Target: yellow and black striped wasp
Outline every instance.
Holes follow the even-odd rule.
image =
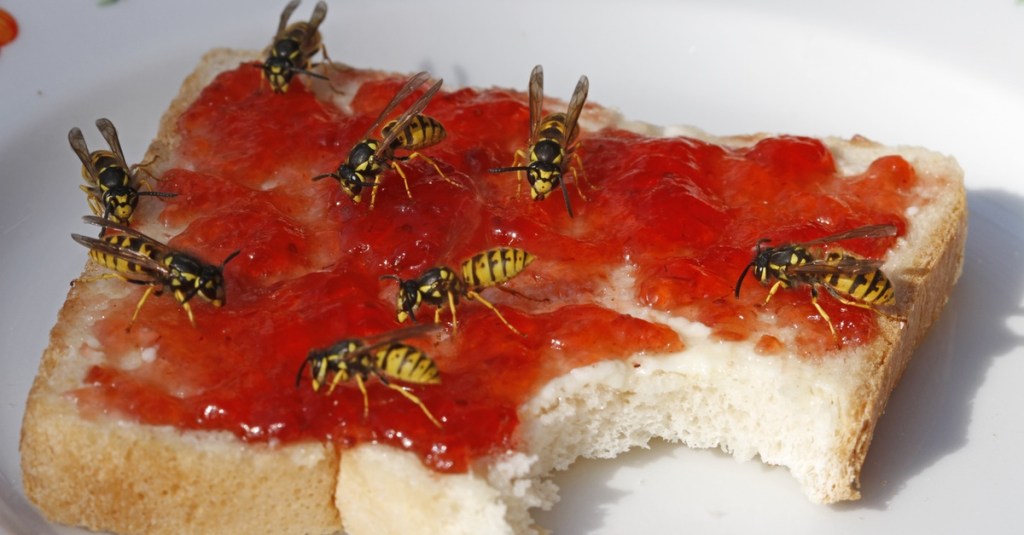
[[[304,369],[309,366],[313,390],[319,392],[320,388],[327,385],[327,395],[331,394],[339,383],[354,378],[363,398],[365,417],[369,415],[369,402],[365,384],[372,374],[384,385],[398,392],[421,409],[430,421],[439,428],[443,427],[418,397],[400,386],[393,384],[391,380],[420,385],[440,385],[440,374],[436,364],[430,357],[412,345],[404,344],[402,340],[422,335],[436,327],[432,325],[420,325],[392,331],[384,334],[376,341],[357,338],[345,338],[325,348],[311,350],[301,365],[296,376],[296,388],[300,385]]]
[[[383,126],[380,140],[370,137],[373,133],[405,98],[429,79],[429,73],[420,72],[409,79],[390,101],[371,126],[362,140],[354,146],[335,172],[314,176],[314,181],[329,177],[336,179],[344,192],[357,203],[361,200],[361,192],[364,187],[372,188],[370,206],[374,206],[376,193],[384,167],[389,166],[401,176],[408,196],[412,198],[407,178],[398,162],[419,157],[430,163],[444,180],[458,187],[463,187],[445,176],[434,161],[418,151],[441,142],[447,136],[443,126],[438,120],[420,114],[443,83],[438,80],[401,115]],[[412,151],[404,157],[394,154],[397,149]]]
[[[579,130],[577,123],[588,94],[589,82],[586,76],[581,76],[573,92],[566,112],[542,115],[543,95],[543,71],[540,64],[532,70],[529,85],[530,135],[529,140],[529,156],[521,149],[516,151],[512,167],[491,168],[490,173],[525,172],[531,188],[531,197],[535,200],[543,200],[555,189],[561,186],[567,212],[571,218],[573,214],[568,193],[563,183],[566,172],[571,170],[579,193],[583,197],[578,181],[582,173],[582,163],[575,152]],[[518,163],[529,159],[525,166]]]
[[[399,284],[396,319],[400,324],[408,319],[415,321],[415,312],[422,303],[427,303],[436,307],[434,321],[439,324],[441,311],[447,306],[452,314],[453,333],[457,330],[456,308],[459,298],[478,301],[495,313],[502,322],[516,334],[523,335],[509,323],[495,306],[480,295],[482,289],[503,283],[520,274],[536,257],[520,248],[500,247],[482,251],[461,263],[462,276],[447,266],[433,267],[416,278],[404,280],[394,275],[385,275],[381,277],[397,280]]]
[[[140,191],[140,181],[136,174],[136,168],[126,163],[116,129],[110,120],[101,118],[96,121],[97,127],[111,150],[98,150],[90,152],[80,129],[74,126],[69,132],[68,138],[70,146],[83,164],[82,175],[87,184],[79,187],[86,193],[89,206],[94,214],[116,223],[128,224],[133,216],[140,196],[174,197],[174,193],[150,191]]]
[[[114,231],[99,239],[72,233],[72,238],[89,249],[89,256],[94,262],[112,271],[100,278],[116,277],[134,284],[146,285],[147,289],[137,304],[129,325],[134,322],[150,293],[160,294],[165,287],[171,289],[175,298],[185,310],[191,324],[196,325],[189,301],[197,295],[208,301],[215,307],[224,306],[226,298],[222,271],[225,265],[240,252],[234,251],[219,265],[208,264],[191,255],[172,248],[130,227],[94,216],[84,216],[83,221]]]
[[[327,4],[320,0],[316,5],[309,21],[299,21],[289,25],[288,20],[301,1],[293,0],[286,5],[281,15],[277,32],[267,54],[266,60],[260,65],[263,75],[275,93],[286,93],[294,74],[303,74],[313,77],[327,80],[326,76],[310,71],[309,67],[312,56],[323,48],[320,34],[318,28],[326,16]]]
[[[812,303],[827,324],[838,345],[838,336],[830,318],[817,302],[820,286],[841,303],[880,312],[876,307],[887,305],[895,302],[895,292],[891,282],[880,269],[883,261],[875,259],[865,259],[847,252],[829,251],[823,258],[812,252],[812,248],[829,243],[859,238],[876,238],[896,236],[897,228],[890,224],[864,226],[801,243],[793,243],[772,247],[761,247],[770,239],[762,238],[757,242],[754,257],[741,273],[735,288],[735,297],[739,297],[741,284],[751,266],[755,277],[763,285],[775,280],[765,301],[766,305],[779,288],[792,288],[802,285],[810,286]]]

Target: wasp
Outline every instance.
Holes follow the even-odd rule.
[[[308,70],[312,56],[324,48],[318,28],[326,16],[327,6],[323,0],[317,3],[308,22],[300,21],[289,25],[288,20],[301,1],[293,0],[286,5],[281,15],[278,28],[263,65],[255,64],[261,67],[264,79],[268,80],[271,89],[276,93],[286,93],[294,74],[302,74],[321,79],[327,80],[326,76]]]
[[[216,307],[224,306],[226,300],[222,270],[240,251],[233,252],[219,265],[208,264],[190,255],[172,248],[130,227],[94,216],[84,216],[82,221],[116,231],[99,239],[72,233],[72,238],[89,249],[89,256],[96,263],[112,271],[100,278],[116,277],[134,284],[146,285],[147,289],[137,304],[129,325],[135,321],[143,305],[151,293],[160,294],[165,287],[171,289],[175,298],[185,310],[191,324],[196,326],[189,300],[198,295]]]
[[[447,266],[432,267],[417,278],[404,280],[394,275],[386,275],[382,277],[397,280],[399,284],[396,319],[400,324],[408,319],[415,321],[415,311],[423,302],[436,307],[434,321],[439,324],[441,311],[447,306],[452,313],[453,332],[457,329],[456,306],[460,298],[478,301],[495,313],[502,322],[514,333],[523,335],[509,323],[495,306],[480,295],[482,289],[504,283],[517,275],[536,259],[533,255],[521,249],[506,247],[499,247],[480,252],[461,263],[462,275]]]
[[[82,175],[87,184],[79,186],[86,194],[90,207],[94,214],[116,223],[128,224],[132,218],[140,196],[174,197],[174,193],[138,190],[140,181],[136,175],[134,167],[130,167],[125,160],[117,132],[112,122],[105,118],[101,118],[96,121],[96,125],[106,141],[110,150],[89,151],[81,130],[75,126],[69,131],[68,140],[73,150],[83,164]]]
[[[360,201],[363,187],[371,187],[370,207],[374,207],[376,192],[380,182],[379,175],[383,172],[385,165],[391,167],[402,177],[407,194],[412,199],[407,178],[398,162],[419,157],[430,163],[441,177],[448,182],[459,187],[464,187],[447,178],[434,161],[417,151],[440,143],[447,135],[442,124],[436,119],[420,114],[443,83],[439,79],[401,115],[383,126],[380,140],[369,137],[407,96],[429,79],[429,73],[420,72],[409,79],[390,101],[369,129],[361,141],[354,146],[335,172],[312,177],[314,181],[329,177],[337,180],[345,193],[356,202]],[[404,156],[395,155],[395,151],[400,149],[412,152]]]
[[[396,330],[386,334],[379,341],[373,342],[357,338],[345,338],[325,348],[311,350],[301,365],[296,376],[296,388],[300,385],[304,369],[309,365],[313,390],[319,392],[320,388],[327,384],[327,395],[331,394],[339,383],[354,378],[363,398],[364,418],[369,414],[369,402],[365,384],[372,374],[384,385],[398,392],[421,409],[428,419],[440,429],[441,425],[419,398],[404,388],[391,383],[391,379],[411,384],[426,385],[440,384],[440,375],[436,363],[419,349],[401,341],[425,333],[435,327],[425,325]]]
[[[561,186],[567,212],[571,218],[573,213],[568,193],[562,183],[565,173],[571,169],[579,194],[583,196],[577,177],[582,174],[582,162],[575,152],[579,131],[577,122],[586,100],[589,89],[589,82],[586,76],[581,76],[573,92],[566,112],[542,115],[543,93],[543,68],[538,64],[532,71],[529,84],[529,105],[530,121],[529,156],[522,149],[516,150],[513,166],[489,169],[490,173],[515,172],[525,172],[531,188],[531,197],[535,200],[543,200],[555,189]],[[518,165],[522,161],[529,159],[527,165]]]
[[[741,285],[748,271],[752,267],[755,278],[764,285],[774,280],[765,302],[767,304],[779,288],[791,288],[803,285],[811,286],[811,302],[827,324],[838,346],[838,336],[830,318],[818,303],[819,288],[823,288],[838,301],[844,304],[877,311],[877,307],[895,302],[895,293],[891,282],[881,270],[882,260],[860,258],[848,252],[832,251],[821,258],[812,252],[813,247],[829,243],[859,238],[875,238],[896,236],[897,228],[889,223],[861,227],[801,243],[786,244],[774,247],[761,247],[770,239],[762,238],[757,242],[754,258],[742,271],[735,288],[735,297],[739,297]]]

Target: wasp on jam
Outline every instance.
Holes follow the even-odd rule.
[[[318,391],[327,384],[327,395],[331,394],[339,383],[354,378],[363,398],[364,418],[369,414],[369,402],[365,384],[372,374],[384,385],[394,390],[419,407],[430,421],[439,428],[443,427],[420,399],[406,389],[392,383],[392,379],[406,383],[421,385],[440,385],[440,375],[436,363],[422,351],[411,345],[405,344],[402,340],[421,335],[434,328],[431,324],[396,330],[386,334],[379,341],[371,342],[364,339],[348,338],[339,341],[328,347],[311,350],[301,365],[296,376],[296,388],[300,385],[303,372],[309,365],[313,390]]]
[[[116,223],[128,224],[132,218],[140,196],[173,197],[175,193],[149,191],[140,191],[139,186],[141,180],[137,177],[134,166],[130,166],[126,163],[116,129],[108,119],[103,118],[96,120],[96,125],[111,150],[98,150],[90,152],[80,129],[74,126],[69,132],[68,139],[73,150],[83,164],[82,175],[87,184],[79,187],[86,193],[89,206],[94,214]]]
[[[774,280],[765,301],[766,305],[779,288],[793,288],[802,285],[810,286],[812,303],[829,327],[834,339],[839,343],[838,336],[830,318],[818,303],[819,287],[824,289],[841,303],[880,312],[876,307],[895,302],[895,292],[890,281],[881,270],[882,260],[865,259],[846,252],[833,251],[820,258],[810,250],[814,247],[829,243],[859,238],[875,238],[896,236],[897,232],[895,225],[881,224],[861,227],[805,242],[786,244],[774,247],[761,247],[770,239],[762,238],[757,242],[754,258],[742,271],[735,288],[735,297],[739,297],[741,284],[751,266],[755,277],[762,285]]]
[[[579,131],[577,122],[586,100],[589,88],[589,82],[587,76],[581,76],[573,92],[566,112],[542,115],[543,93],[543,71],[541,65],[537,65],[532,71],[529,84],[529,103],[530,121],[529,156],[521,149],[516,151],[512,166],[490,169],[490,173],[525,172],[531,188],[531,197],[535,200],[543,200],[555,189],[561,186],[567,212],[571,218],[573,214],[568,193],[563,183],[566,172],[571,170],[579,193],[582,198],[583,192],[579,187],[579,178],[582,174],[582,162],[575,152]],[[519,164],[528,159],[526,166]]]
[[[440,176],[449,183],[459,187],[464,187],[447,178],[434,161],[418,151],[441,142],[447,136],[443,126],[438,120],[420,114],[443,83],[439,79],[401,115],[383,126],[380,140],[370,137],[373,133],[405,98],[430,78],[428,73],[420,72],[409,79],[390,101],[371,126],[362,140],[354,146],[335,172],[312,177],[314,181],[329,177],[336,179],[344,192],[356,202],[360,202],[362,189],[367,186],[371,188],[370,208],[374,206],[376,193],[385,165],[390,167],[402,177],[407,194],[412,199],[407,178],[398,162],[419,157],[431,164]],[[404,157],[394,154],[397,149],[412,151]]]
[[[327,80],[326,76],[309,71],[311,57],[324,48],[318,28],[326,16],[327,6],[323,0],[317,3],[309,21],[296,22],[289,25],[288,20],[301,1],[291,0],[284,9],[281,15],[278,28],[263,65],[255,64],[262,69],[264,79],[268,80],[271,89],[276,93],[286,93],[294,74],[303,74],[320,79]]]
[[[480,295],[482,289],[504,283],[517,275],[536,258],[520,248],[500,247],[481,252],[462,262],[462,276],[450,268],[443,266],[431,268],[417,278],[404,280],[394,275],[385,275],[381,277],[397,280],[399,284],[396,319],[400,324],[408,319],[415,321],[415,312],[423,302],[435,306],[434,322],[439,324],[441,311],[447,306],[452,314],[453,332],[457,330],[456,308],[459,298],[478,301],[495,313],[510,330],[519,335],[523,335],[509,323],[495,306]]]
[[[133,284],[146,285],[147,289],[137,304],[129,325],[133,324],[150,293],[160,294],[165,287],[171,289],[175,298],[185,310],[191,324],[196,325],[189,301],[197,295],[208,301],[215,307],[221,307],[226,301],[222,269],[239,251],[232,252],[220,265],[208,264],[190,255],[172,248],[132,228],[93,216],[84,216],[82,221],[116,231],[100,239],[74,234],[72,238],[89,249],[89,256],[96,263],[112,271],[99,278],[119,278]]]

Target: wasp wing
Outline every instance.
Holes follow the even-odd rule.
[[[119,246],[105,240],[77,234],[71,234],[72,239],[78,243],[90,249],[125,261],[139,266],[144,271],[138,272],[118,272],[129,280],[146,283],[159,281],[169,276],[169,269],[162,263],[140,252]]]
[[[580,77],[578,82],[571,97],[566,114],[565,125],[566,130],[565,147],[568,150],[572,145],[578,133],[577,123],[587,97],[589,89],[589,80],[585,75]]]
[[[174,252],[172,248],[124,224],[115,222],[96,216],[87,215],[82,217],[83,222],[103,227],[116,231],[122,234],[146,243],[152,250],[156,252],[156,258],[162,258],[169,254]]]
[[[543,69],[541,65],[536,65],[531,73],[528,92],[530,121],[529,126],[529,141],[528,146],[532,148],[537,140],[540,126],[543,116]]]
[[[289,20],[292,14],[299,5],[301,0],[293,0],[287,4],[281,14],[277,31],[275,35],[275,41],[283,37]]]
[[[840,241],[859,238],[875,238],[897,236],[897,226],[890,224],[880,224],[876,225],[869,225],[856,228],[798,244],[801,246],[811,246]]]
[[[126,172],[130,169],[125,159],[116,129],[110,120],[105,118],[101,118],[96,121],[97,127],[108,144],[118,163]]]
[[[315,35],[326,16],[327,8],[327,4],[321,0],[316,5],[308,23],[309,35],[311,37]]]
[[[85,169],[91,183],[97,183],[98,172],[93,163],[90,152],[85,141],[81,130],[77,127],[72,127],[68,135],[69,144],[82,163]]]
[[[786,269],[787,274],[802,274],[819,276],[836,274],[855,275],[869,273],[877,270],[885,263],[881,260],[875,259],[867,259],[844,255],[837,261],[830,261],[826,259],[813,261],[805,264],[790,266]]]
[[[359,349],[358,353],[368,353],[392,343],[420,336],[439,329],[440,325],[432,323],[421,323],[397,329],[369,337],[363,340],[368,343]]]

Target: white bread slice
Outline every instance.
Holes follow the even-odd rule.
[[[103,351],[88,334],[92,318],[106,313],[106,297],[128,291],[115,280],[73,286],[60,314],[28,401],[20,446],[26,495],[54,522],[125,533],[330,533],[343,528],[350,534],[411,533],[536,533],[528,510],[553,505],[558,491],[545,478],[551,471],[568,467],[578,457],[610,457],[658,437],[700,448],[718,447],[744,460],[758,455],[764,462],[788,467],[812,501],[828,503],[859,498],[858,477],[877,421],[912,352],[940,312],[960,272],[966,229],[966,210],[961,171],[953,159],[914,147],[887,147],[859,138],[824,140],[845,175],[860,172],[879,155],[900,154],[917,170],[920,204],[907,214],[907,233],[887,255],[885,268],[899,289],[903,322],[880,315],[881,334],[874,342],[817,360],[788,355],[759,356],[750,342],[710,342],[704,326],[635,306],[628,269],[618,273],[602,304],[618,311],[663,322],[678,329],[688,348],[677,355],[633,356],[577,369],[550,382],[520,408],[520,449],[479,461],[467,474],[440,474],[427,469],[414,454],[371,443],[342,451],[321,443],[266,445],[244,443],[228,433],[195,432],[141,425],[102,415],[82,415],[66,392],[75,388]],[[158,156],[155,172],[160,173],[177,140],[171,135],[175,119],[217,73],[257,56],[253,52],[216,50],[204,57],[164,116],[146,160]],[[584,129],[614,124],[652,136],[687,135],[730,146],[749,145],[764,136],[717,138],[695,130],[628,123],[613,113],[595,106],[583,115]],[[376,74],[345,77],[351,84]],[[84,278],[100,272],[87,264]]]

